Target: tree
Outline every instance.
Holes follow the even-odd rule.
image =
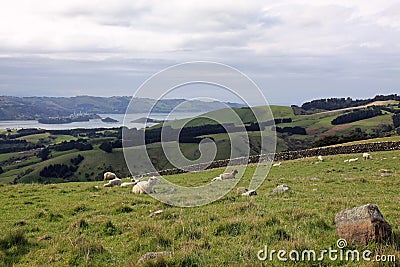
[[[40,159],[41,157],[42,162],[43,161],[47,160],[51,152],[48,148],[43,148],[45,149],[40,150],[37,155]]]
[[[98,147],[102,150],[108,153],[112,153],[112,150],[113,148],[111,143],[107,141],[105,141]]]
[[[396,128],[400,126],[400,114],[396,114],[392,116],[393,121],[394,125],[395,129]]]

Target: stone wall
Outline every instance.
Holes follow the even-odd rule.
[[[276,154],[267,154],[254,156],[250,156],[248,159],[244,158],[221,160],[214,161],[209,164],[199,164],[187,166],[182,169],[177,168],[164,170],[157,172],[146,173],[143,176],[169,175],[201,171],[205,169],[211,169],[229,166],[244,165],[250,163],[254,163],[270,161],[274,160],[279,161],[291,160],[303,158],[316,157],[319,155],[325,156],[330,155],[359,153],[370,152],[383,151],[400,150],[400,141],[394,141],[392,142],[381,142],[357,144],[353,145],[334,146],[310,149],[296,151],[275,153]]]

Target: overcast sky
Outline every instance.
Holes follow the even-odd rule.
[[[138,86],[153,74],[171,65],[188,61],[215,61],[233,66],[246,74],[256,82],[270,102],[276,104],[297,104],[313,98],[347,96],[358,98],[400,92],[400,2],[387,0],[351,1],[303,1],[299,0],[287,1],[232,1],[218,0],[208,1],[162,0],[158,1],[116,0],[109,1],[101,0],[5,0],[0,9],[0,95],[30,96],[115,95],[133,95]],[[228,95],[218,94],[228,100],[235,100]],[[213,88],[203,88],[204,92],[211,93]]]

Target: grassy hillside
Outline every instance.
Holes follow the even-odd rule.
[[[41,181],[53,182],[60,181],[60,179],[41,179],[39,173],[47,166],[58,164],[69,164],[72,158],[82,155],[84,159],[73,177],[75,181],[87,181],[99,180],[105,170],[113,171],[123,177],[127,177],[130,173],[124,162],[122,149],[116,148],[110,154],[98,149],[104,141],[113,142],[117,140],[117,130],[109,130],[105,131],[97,131],[95,137],[87,133],[80,133],[74,136],[70,135],[58,135],[47,132],[20,137],[16,140],[24,140],[35,145],[50,146],[66,141],[84,139],[95,147],[93,151],[70,150],[65,152],[52,151],[50,158],[43,162],[37,157],[38,151],[25,151],[18,153],[12,153],[0,154],[0,165],[5,173],[0,174],[0,183],[8,183],[17,178],[22,182]],[[337,117],[349,111],[345,109],[306,115],[294,115],[292,108],[281,106],[270,106],[275,119],[290,118],[293,122],[276,124],[279,128],[292,127],[301,127],[305,129],[306,135],[286,133],[277,133],[276,152],[304,149],[314,146],[316,141],[331,137],[346,138],[350,136],[349,140],[343,140],[343,142],[374,137],[392,136],[396,135],[392,119],[392,112],[383,111],[383,115],[340,125],[332,125],[331,121]],[[222,123],[232,123],[228,109],[224,109],[207,113],[200,117],[171,121],[156,125],[149,130],[166,125],[175,128],[197,126],[201,127],[217,123],[204,117],[208,116],[216,119]],[[208,134],[197,137],[204,138],[208,137],[214,139],[218,149],[216,160],[229,158],[231,150],[231,141],[226,133]],[[254,131],[248,132],[250,148],[250,154],[254,155],[266,152],[261,150],[261,136],[269,143],[274,142],[271,138],[271,125],[262,132]],[[153,143],[148,145],[148,151],[153,164],[159,169],[165,169],[173,167],[164,156],[160,143]],[[195,160],[200,156],[199,145],[195,143],[184,143],[179,145],[184,155],[191,160]],[[256,121],[254,115],[249,108],[237,108],[233,109],[244,123],[248,125]],[[135,153],[136,148],[132,148],[131,157],[135,164],[133,172],[138,173],[149,170],[140,163],[139,153]],[[245,132],[237,132],[230,135],[234,138],[244,139]],[[18,134],[15,130],[9,133],[3,130],[0,134],[13,135]],[[265,110],[265,107],[254,107],[259,111]],[[391,106],[395,112],[400,109],[396,106]],[[393,102],[384,102],[380,104],[397,104]],[[173,141],[168,146],[177,145]],[[329,145],[333,143],[322,144]]]
[[[160,124],[154,126],[151,128],[155,128],[163,126],[170,126],[173,128],[179,128],[183,125],[187,127],[202,126],[208,124],[217,124],[217,120],[220,123],[231,123],[232,116],[230,115],[232,110],[235,111],[243,123],[255,122],[256,120],[254,115],[252,111],[248,108],[234,108],[230,109],[226,108],[215,111],[208,112],[194,118],[190,118],[170,121]],[[277,118],[290,118],[294,117],[293,111],[290,107],[284,106],[271,105],[270,108],[274,117]],[[253,107],[254,110],[264,111],[265,107],[261,106],[259,107]],[[216,120],[207,119],[203,117],[210,117]]]
[[[331,121],[339,116],[349,112],[349,110],[364,108],[373,105],[380,105],[393,108],[396,112],[399,110],[398,106],[398,101],[388,101],[374,102],[361,107],[355,107],[336,110],[307,115],[294,115],[292,108],[283,106],[272,106],[270,107],[275,119],[286,118],[292,119],[292,123],[283,123],[275,125],[281,128],[288,127],[301,127],[306,130],[307,135],[280,133],[277,134],[277,152],[292,150],[304,149],[312,147],[317,140],[332,136],[341,136],[346,137],[354,135],[359,135],[361,139],[381,137],[395,134],[392,118],[393,113],[386,111],[382,111],[382,115],[349,123],[338,125],[332,125]],[[218,122],[205,118],[209,116],[222,123],[227,123],[232,122],[231,109],[224,109],[207,113],[198,117],[167,122],[152,127],[170,126],[173,128],[178,129],[182,127],[205,126],[209,124],[216,124]],[[249,108],[238,108],[233,109],[244,123],[257,122],[252,112]],[[221,142],[225,140],[225,144],[229,144],[229,137],[225,134],[215,134],[211,135],[205,135],[202,137],[211,137]],[[265,107],[255,107],[256,110],[266,110]],[[251,133],[250,138],[252,139],[257,134]],[[260,150],[255,147],[254,151]]]
[[[0,185],[1,194],[0,203],[0,266],[42,266],[46,265],[63,266],[134,266],[141,255],[151,251],[171,251],[175,254],[146,266],[261,266],[256,253],[263,248],[292,250],[313,249],[317,251],[336,247],[337,236],[335,232],[334,217],[340,210],[369,203],[376,203],[388,222],[392,225],[394,234],[398,235],[400,230],[399,210],[400,193],[399,180],[400,170],[400,151],[372,153],[373,160],[347,164],[342,161],[355,155],[326,156],[324,162],[317,163],[315,158],[282,162],[281,167],[273,167],[255,197],[247,198],[236,194],[234,190],[217,202],[199,208],[178,208],[163,204],[146,195],[132,195],[129,188],[102,188],[102,182],[73,183],[45,185],[32,184]],[[366,246],[349,245],[348,249],[372,250],[375,255],[394,255],[400,260],[399,239],[395,237],[391,243],[381,245],[373,243]],[[221,168],[203,172],[170,176],[167,179],[186,185],[205,182],[222,172]],[[311,262],[315,266],[395,266],[393,263],[331,261],[327,258],[320,262]],[[272,193],[272,189],[279,184],[287,184],[293,189],[289,194],[277,195]],[[255,166],[250,166],[238,186],[247,186]],[[275,257],[272,262],[263,262],[265,266],[288,266],[294,263],[281,262]],[[150,218],[150,213],[161,209],[165,211],[161,214]],[[310,266],[310,262],[299,262],[295,266]]]

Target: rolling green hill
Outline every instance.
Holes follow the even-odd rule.
[[[114,148],[112,153],[106,153],[99,148],[103,142],[117,142],[120,137],[117,130],[113,130],[92,130],[80,133],[76,132],[71,135],[64,133],[43,132],[30,134],[13,139],[27,142],[33,146],[45,146],[52,149],[49,159],[42,162],[37,156],[38,150],[16,152],[0,154],[0,165],[4,171],[0,175],[0,183],[6,183],[16,181],[25,183],[34,182],[89,181],[100,180],[103,172],[107,170],[115,172],[122,177],[128,177],[130,173],[125,163],[122,148]],[[351,112],[347,108],[343,109],[306,115],[294,115],[292,107],[278,106],[270,106],[275,119],[289,118],[291,123],[280,123],[275,126],[282,129],[296,127],[304,128],[306,134],[293,134],[289,132],[277,132],[276,152],[304,149],[317,145],[329,145],[363,139],[384,137],[397,135],[392,120],[393,113],[399,111],[398,102],[388,101],[381,102],[378,103],[390,111],[382,110],[382,115],[341,125],[332,125],[332,120],[342,115]],[[146,131],[151,131],[162,126],[169,126],[173,128],[190,127],[200,127],[204,128],[217,123],[204,117],[216,118],[220,123],[231,123],[231,116],[228,109],[223,109],[218,111],[213,111],[198,117],[188,119],[169,121],[147,129]],[[72,169],[71,160],[79,156],[84,156],[83,161],[77,166],[73,176],[66,178],[41,177],[40,172],[46,167],[57,164],[64,164]],[[266,152],[260,148],[261,139],[271,134],[271,125],[261,131],[238,132],[232,133],[230,137],[242,139],[248,134],[251,156]],[[213,138],[217,147],[216,160],[229,158],[231,150],[231,141],[226,133],[215,133],[198,136],[198,138]],[[173,167],[164,154],[160,143],[152,143],[147,145],[148,151],[153,164],[158,170],[167,169]],[[80,151],[76,149],[65,151],[53,151],[53,146],[62,142],[75,141],[79,139],[88,142],[93,146],[93,150],[85,151]],[[196,160],[200,155],[198,143],[179,143],[183,155],[192,160]],[[256,121],[250,108],[233,108],[245,125],[250,125]],[[133,173],[137,174],[149,171],[141,162],[140,153],[135,153],[136,148],[132,146],[130,154],[135,163]],[[6,140],[19,133],[3,131],[0,135]],[[258,112],[263,111],[266,107],[254,107]],[[176,142],[172,142],[166,146],[176,145]],[[264,139],[268,142],[274,140],[270,139]]]
[[[294,127],[298,126],[306,129],[307,135],[303,135],[282,133],[278,133],[277,148],[278,152],[289,150],[293,150],[304,149],[312,147],[316,141],[331,136],[341,136],[346,137],[351,136],[362,139],[373,138],[395,134],[395,129],[392,118],[393,112],[383,110],[381,116],[366,119],[339,125],[332,125],[331,121],[339,116],[350,112],[354,110],[365,108],[369,106],[391,107],[395,111],[400,111],[398,101],[391,100],[387,101],[373,102],[365,106],[346,108],[338,110],[326,111],[308,115],[294,115],[292,108],[284,106],[271,106],[270,108],[275,119],[284,118],[290,118],[293,122],[277,124],[279,128],[288,127]],[[194,118],[185,119],[166,122],[152,127],[170,126],[173,128],[200,126],[205,126],[209,124],[217,124],[216,120],[222,123],[227,123],[231,122],[231,109],[224,109],[217,111],[209,112]],[[252,112],[249,108],[235,108],[233,109],[244,123],[255,123],[256,120]],[[228,144],[229,137],[225,134],[202,135],[202,137],[212,137],[217,140],[225,140]],[[254,107],[259,111],[265,109],[265,107]],[[211,117],[216,119],[213,121],[204,117]],[[251,139],[256,135],[252,134]]]

